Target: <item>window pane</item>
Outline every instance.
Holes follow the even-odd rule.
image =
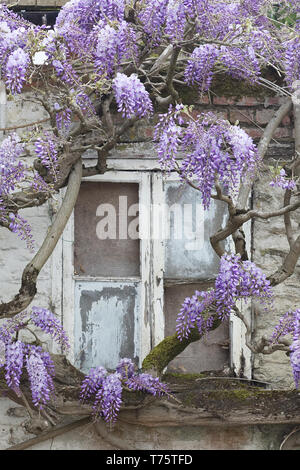
[[[131,183],[83,182],[75,209],[75,233],[74,258],[75,274],[81,275],[105,277],[127,277],[140,275],[140,243],[138,237],[138,195],[139,185]]]
[[[170,225],[169,236],[166,242],[165,278],[178,279],[205,279],[214,277],[218,274],[219,259],[210,244],[209,238],[213,234],[225,223],[227,211],[225,203],[212,201],[209,210],[204,211],[201,201],[200,194],[197,190],[187,185],[183,185],[179,182],[165,182],[166,200],[166,204],[169,214]]]

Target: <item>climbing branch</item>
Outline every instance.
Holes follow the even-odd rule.
[[[67,190],[61,206],[52,225],[51,225],[43,242],[40,248],[30,263],[28,263],[23,272],[21,287],[18,293],[12,301],[0,304],[0,317],[11,317],[24,310],[30,303],[33,299],[37,291],[36,284],[39,273],[51,255],[67,223],[75,205],[79,191],[82,175],[82,164],[80,158],[76,163],[70,174]]]
[[[199,340],[204,336],[205,332],[199,333],[197,326],[191,330],[188,338],[179,339],[177,334],[164,338],[158,345],[154,347],[144,360],[142,366],[144,370],[159,376],[172,360],[182,352],[192,343]],[[217,328],[221,323],[220,318],[216,315],[214,315],[212,329]],[[204,321],[211,315],[211,311],[209,314],[203,314]]]
[[[275,131],[280,124],[283,118],[291,111],[292,107],[292,99],[288,98],[280,107],[273,116],[264,130],[263,134],[259,142],[258,147],[258,152],[262,160],[264,158]],[[250,179],[241,185],[236,206],[238,210],[244,210],[248,202],[249,197],[253,183],[254,182]]]

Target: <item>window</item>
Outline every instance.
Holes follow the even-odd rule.
[[[63,312],[64,324],[71,339],[72,347],[70,358],[84,372],[98,364],[113,370],[121,357],[130,357],[140,366],[147,353],[166,336],[175,332],[177,314],[185,297],[193,294],[195,290],[204,290],[212,286],[218,270],[218,259],[210,246],[209,237],[226,218],[222,203],[213,203],[209,211],[204,212],[197,191],[192,188],[183,186],[175,174],[165,178],[159,170],[154,159],[135,156],[134,151],[131,159],[113,157],[109,163],[116,169],[83,181],[74,215],[64,234],[62,243],[63,265]],[[169,365],[169,371],[200,372],[204,370],[220,370],[229,365],[239,367],[242,361],[245,376],[250,369],[250,358],[244,345],[243,327],[238,319],[232,318],[200,341],[191,345]]]

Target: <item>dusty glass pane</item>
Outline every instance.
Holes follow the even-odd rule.
[[[83,181],[75,209],[75,227],[74,258],[75,274],[81,275],[107,277],[127,277],[140,275],[140,244],[138,236],[138,184],[130,183],[88,182]]]
[[[225,322],[216,329],[210,332],[199,341],[191,344],[169,364],[168,369],[169,371],[185,373],[185,372],[198,373],[205,371],[218,370],[222,370],[229,365],[230,358],[229,355],[229,327],[228,322]],[[165,288],[165,336],[173,335],[176,331],[176,319],[184,299],[193,295],[196,290],[205,290],[213,285],[205,282],[200,284],[185,284],[170,286]]]
[[[214,277],[218,274],[219,259],[210,244],[210,236],[216,232],[226,221],[227,213],[225,203],[212,201],[209,210],[204,211],[201,201],[199,192],[193,188],[187,185],[182,185],[182,183],[173,181],[165,183],[166,199],[166,205],[169,215],[169,225],[168,236],[166,240],[165,278],[178,279],[205,279]]]

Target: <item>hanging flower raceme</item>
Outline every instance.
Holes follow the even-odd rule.
[[[300,309],[295,310],[290,310],[280,317],[279,321],[275,327],[270,338],[271,344],[278,344],[283,336],[289,335],[291,334],[293,339],[292,343],[290,347],[290,361],[292,369],[295,385],[297,389],[300,381]]]
[[[30,383],[30,386],[32,394],[32,401],[35,406],[41,409],[47,404],[54,393],[54,385],[53,381],[54,369],[54,365],[49,354],[42,350],[42,348],[30,345],[26,356],[26,367]]]
[[[256,56],[255,51],[252,45],[248,45],[250,46],[243,48],[237,47],[233,47],[221,46],[219,58],[222,65],[226,67],[226,71],[234,78],[241,79],[245,79],[253,83],[257,82],[261,74],[261,67],[259,62]]]
[[[44,166],[48,169],[50,174],[55,182],[58,177],[58,147],[59,143],[56,137],[48,132],[44,130],[44,135],[38,138],[35,143],[35,152],[37,156],[42,164]]]
[[[270,305],[273,299],[273,295],[270,282],[262,271],[252,261],[241,261],[240,255],[230,255],[224,254],[220,261],[220,269],[215,282],[215,290],[216,312],[222,320],[228,318],[237,300],[241,299],[246,301],[250,298],[258,299],[266,306]]]
[[[185,71],[185,80],[188,85],[198,85],[200,91],[202,92],[207,91],[210,87],[213,78],[214,68],[215,64],[218,59],[220,52],[219,47],[212,44],[206,44],[198,47],[194,50],[189,59]]]
[[[21,394],[20,386],[20,382],[24,367],[26,367],[32,394],[32,400],[35,406],[42,409],[46,403],[50,400],[54,393],[54,385],[53,378],[55,374],[54,364],[49,353],[40,347],[33,344],[25,343],[18,338],[21,334],[23,329],[27,329],[30,324],[38,327],[53,338],[64,350],[69,349],[69,344],[68,339],[59,321],[52,312],[43,308],[33,307],[31,314],[26,311],[22,312],[7,320],[0,328],[0,367],[5,367],[5,378],[7,385],[19,395]]]
[[[20,142],[20,138],[16,134],[12,134],[4,139],[0,144],[0,196],[6,194],[14,190],[17,183],[23,180],[25,172],[25,168],[23,164],[19,159],[24,150],[24,145]]]
[[[94,34],[96,38],[96,44],[94,54],[95,59],[94,60],[96,71],[101,75],[112,77],[114,73],[120,65],[122,60],[125,59],[132,60],[137,56],[136,37],[134,30],[124,21],[123,21],[117,25],[112,26],[104,22],[100,22],[95,31]]]
[[[253,177],[260,162],[260,157],[252,140],[243,129],[238,126],[233,126],[227,121],[220,119],[212,113],[202,114],[194,118],[187,107],[179,106],[175,108],[170,107],[168,114],[161,115],[155,131],[155,139],[159,141],[157,148],[162,169],[166,171],[177,170],[183,180],[192,182],[200,191],[204,208],[208,210],[216,178],[223,186],[224,190],[234,192],[242,180],[247,176]],[[178,156],[184,157],[179,161]]]
[[[288,335],[289,334],[293,334],[295,331],[296,324],[295,323],[297,316],[300,316],[300,311],[299,309],[295,311],[290,310],[285,313],[285,314],[281,316],[270,337],[270,341],[275,344],[284,336]]]
[[[29,66],[29,55],[23,49],[19,48],[11,53],[7,59],[4,72],[5,76],[6,84],[8,88],[12,94],[20,93],[26,78],[27,71]]]
[[[109,374],[104,367],[101,366],[91,369],[83,381],[81,386],[80,399],[83,402],[89,400],[93,400],[93,414],[95,419],[102,417],[109,426],[113,427],[117,419],[122,402],[122,396],[123,386],[133,390],[146,392],[156,396],[166,395],[169,393],[166,385],[161,383],[159,379],[154,377],[149,374],[135,374],[135,366],[131,359],[122,358],[116,368],[116,372]]]
[[[184,3],[180,0],[170,0],[167,7],[166,22],[164,32],[167,36],[169,36],[171,40],[175,41],[179,41],[183,39],[185,29],[186,25],[186,16],[187,12]]]
[[[65,351],[69,349],[69,342],[66,333],[57,317],[54,314],[54,313],[47,309],[39,307],[32,307],[32,312],[30,318],[34,325],[40,328],[46,333],[50,335],[62,348]]]
[[[158,45],[161,39],[163,27],[166,20],[168,4],[168,0],[154,0],[151,2],[145,2],[141,3],[141,6],[137,16],[142,25],[145,32],[153,45]]]
[[[286,80],[288,84],[292,89],[293,83],[300,80],[300,36],[299,38],[300,27],[297,36],[291,40],[289,40],[284,44],[285,48],[284,61],[284,65],[286,73]],[[299,24],[300,26],[300,21]]]
[[[72,2],[68,2],[63,6],[58,15],[56,23],[59,32],[67,33],[68,29],[71,30],[75,27],[79,27],[82,33],[90,33],[94,25],[98,23],[99,21],[107,19],[110,21],[122,21],[124,18],[125,4],[125,0],[72,0]]]
[[[150,115],[153,111],[153,107],[149,95],[144,86],[135,74],[130,75],[129,77],[122,73],[118,73],[113,81],[113,88],[119,112],[122,113],[122,116],[127,118],[140,117],[144,117]]]
[[[6,372],[5,377],[7,384],[17,395],[20,395],[20,380],[22,372],[24,360],[24,345],[21,341],[17,341],[6,345],[5,364],[5,368]]]
[[[91,368],[89,372],[85,377],[81,385],[80,400],[84,402],[89,399],[96,394],[99,389],[102,385],[104,380],[107,375],[107,372],[105,368],[101,366],[95,368]]]
[[[56,121],[57,127],[60,132],[64,132],[68,130],[70,128],[71,122],[71,117],[72,111],[68,108],[62,109],[60,105],[58,103],[54,103],[54,108],[56,112]]]
[[[191,329],[197,327],[201,336],[212,328],[216,316],[222,321],[226,320],[234,308],[238,300],[258,299],[266,307],[270,306],[272,302],[273,296],[272,290],[269,282],[263,272],[253,263],[249,261],[241,261],[240,255],[232,255],[226,254],[221,257],[219,272],[215,282],[215,288],[208,291],[196,291],[194,295],[185,299],[177,318],[177,324],[176,329],[179,340],[190,337]]]
[[[22,217],[19,214],[9,213],[9,229],[14,233],[18,235],[20,239],[25,241],[28,249],[33,252],[34,250],[34,241],[31,227],[27,221]]]
[[[275,187],[281,188],[283,189],[292,191],[292,190],[296,189],[296,181],[292,179],[287,178],[287,176],[285,171],[282,167],[279,172],[270,183],[270,186]]]
[[[116,421],[119,413],[122,402],[122,388],[121,375],[117,373],[107,375],[101,386],[95,395],[95,399],[93,407],[93,413],[96,420],[101,416],[112,427]]]
[[[293,340],[292,344],[290,348],[291,353],[290,354],[290,358],[294,379],[296,388],[298,388],[299,383],[300,379],[300,309],[298,309],[293,312],[294,326],[293,336]]]
[[[187,297],[182,305],[176,321],[176,330],[178,338],[182,340],[189,337],[192,329],[197,326],[200,336],[210,330],[213,322],[213,317],[209,314],[205,320],[204,313],[214,304],[215,296],[214,290],[209,291],[195,291],[195,294],[191,297]]]

